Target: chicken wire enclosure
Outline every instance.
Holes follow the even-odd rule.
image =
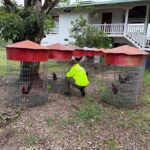
[[[81,64],[85,69],[87,72],[89,77],[95,77],[95,75],[100,74],[102,73],[104,65],[103,58],[104,57],[97,56],[95,57],[87,57],[82,59],[84,60],[81,60]]]
[[[11,61],[9,60],[7,64],[7,70],[8,90],[8,94],[7,98],[10,104],[15,105],[13,106],[27,107],[31,107],[39,105],[44,103],[48,99],[47,82],[47,63],[45,62],[27,62]]]
[[[48,76],[48,90],[49,92],[60,93],[64,92],[65,88],[65,80],[66,74],[69,70],[71,66],[69,65],[69,61],[71,60],[56,60],[52,59],[54,60],[49,60],[48,63],[48,69],[49,67]]]
[[[103,72],[103,85],[101,88],[101,97],[102,101],[106,102],[113,105],[121,107],[131,107],[140,104],[139,95],[140,97],[144,70],[144,66],[139,66],[135,67],[125,66],[109,65],[105,65]]]

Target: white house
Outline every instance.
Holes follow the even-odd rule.
[[[87,19],[89,24],[94,27],[99,29],[107,33],[108,36],[113,38],[114,40],[115,46],[123,44],[128,44],[133,45],[141,49],[148,51],[150,51],[150,0],[71,0],[69,4],[65,4],[57,7],[55,9],[55,15],[53,16],[56,22],[56,27],[52,33],[42,40],[42,44],[45,45],[57,42],[63,43],[67,43],[73,40],[69,37],[69,32],[72,27],[71,22],[80,17],[80,15]]]

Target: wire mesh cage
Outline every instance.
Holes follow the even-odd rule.
[[[53,59],[48,61],[48,69],[49,67],[48,76],[48,90],[49,92],[60,93],[64,93],[66,91],[65,88],[65,82],[66,74],[70,69],[71,68],[70,61],[72,60],[58,60],[60,59],[55,60]],[[89,80],[94,81],[95,78],[97,81],[97,77],[99,74],[103,74],[100,72],[102,72],[104,63],[102,62],[95,63],[94,58],[92,57],[85,58],[87,59],[82,58],[79,62],[82,67],[84,67],[87,73]],[[100,77],[98,77],[98,79],[102,79],[100,75]]]
[[[140,104],[140,102],[139,97],[141,93],[141,89],[144,71],[144,66],[133,67],[127,66],[108,65],[105,65],[103,72],[102,79],[103,77],[103,85],[101,88],[101,97],[102,101],[109,103],[109,104],[121,107],[131,107]]]
[[[15,106],[26,107],[31,107],[39,105],[44,103],[48,99],[47,82],[47,63],[45,62],[27,62],[11,61],[9,60],[7,64],[7,69],[8,91],[7,98],[9,102],[9,103]]]
[[[95,78],[95,75],[102,73],[104,65],[104,61],[102,56],[100,57],[101,56],[97,56],[93,57],[86,57],[82,58],[81,63],[82,66],[84,67],[88,74],[88,76],[93,78],[94,76]]]
[[[56,60],[52,59],[54,60],[49,60],[48,63],[48,69],[49,67],[48,76],[48,90],[49,92],[60,93],[64,93],[65,89],[64,90],[65,86],[65,80],[66,74],[69,70],[70,68],[69,61],[71,60],[60,60],[58,59]]]

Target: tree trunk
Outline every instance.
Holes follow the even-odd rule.
[[[39,75],[40,63],[38,62],[21,62],[21,69],[20,76],[19,80],[21,81],[28,82],[36,82],[41,81],[40,74]]]

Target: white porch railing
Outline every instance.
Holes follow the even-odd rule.
[[[134,33],[138,33],[136,32],[140,33],[143,33],[144,31],[144,24],[128,24],[127,31],[127,32]]]
[[[124,30],[124,24],[90,24],[91,27],[97,28],[101,30],[102,31],[103,31],[108,34],[123,34]]]
[[[90,24],[91,27],[97,28],[102,31],[106,33],[110,36],[115,36],[122,35],[126,38],[132,43],[138,47],[148,49],[150,49],[150,38],[146,38],[144,35],[144,24],[128,24],[126,27],[125,24],[120,24],[120,23],[118,24]]]

